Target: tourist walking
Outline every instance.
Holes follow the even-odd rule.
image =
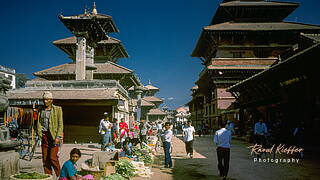
[[[163,134],[162,135],[163,140],[163,144],[165,156],[165,164],[164,168],[172,168],[172,161],[170,152],[172,139],[173,134],[171,129],[170,128],[170,124],[171,123],[167,122],[165,124],[165,130]]]
[[[264,123],[262,118],[259,118],[259,121],[256,123],[255,124],[254,130],[255,140],[257,144],[262,145],[264,146],[265,144],[265,136],[267,133],[267,127],[265,123]]]
[[[192,126],[192,122],[190,121],[189,120],[186,126],[183,130],[183,134],[185,145],[187,156],[190,156],[188,157],[193,158],[193,146],[195,131],[194,127]]]
[[[161,121],[158,121],[157,124],[157,131],[159,135],[161,135],[163,131],[163,129]]]
[[[267,127],[265,123],[264,123],[262,118],[259,118],[259,120],[256,124],[255,122],[254,133],[255,143],[259,145],[262,145],[262,147],[266,148],[266,143]],[[261,156],[261,154],[257,154],[257,157],[260,158]]]
[[[63,130],[63,121],[62,108],[59,106],[53,105],[53,96],[51,92],[47,91],[43,93],[44,108],[39,111],[38,112],[37,134],[41,140],[42,158],[44,170],[46,174],[52,174],[52,167],[57,177],[60,175],[60,166],[58,158],[59,145],[62,140]]]
[[[219,125],[220,127],[220,129],[219,130],[215,132],[214,138],[214,142],[217,147],[217,152],[218,164],[219,176],[222,177],[224,178],[222,179],[226,179],[228,172],[229,169],[230,153],[231,135],[231,131],[230,131],[225,128],[226,124],[227,123],[223,122]]]
[[[203,125],[202,124],[198,124],[197,127],[197,129],[199,137],[201,137],[203,129]]]
[[[107,112],[104,112],[104,116],[103,119],[101,119],[99,126],[99,134],[103,135],[102,136],[102,143],[101,150],[106,150],[106,148],[112,144],[111,131],[111,129],[113,125],[109,120],[109,117]]]

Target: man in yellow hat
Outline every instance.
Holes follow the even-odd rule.
[[[60,175],[60,166],[57,153],[58,155],[59,148],[58,146],[62,138],[63,132],[63,120],[62,107],[53,105],[53,96],[51,92],[45,91],[43,95],[44,108],[39,111],[37,127],[37,134],[41,140],[42,156],[44,171],[47,174],[52,174],[52,168],[53,168],[57,177]]]

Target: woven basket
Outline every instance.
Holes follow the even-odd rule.
[[[39,179],[22,179],[13,177],[16,175],[11,175],[9,179],[10,180],[53,180],[53,176],[51,175],[47,175],[50,177]]]

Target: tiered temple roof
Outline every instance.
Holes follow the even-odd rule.
[[[111,37],[110,37],[106,40],[102,40],[96,43],[94,59],[94,62],[98,63],[103,62],[110,61],[117,62],[118,57],[119,58],[125,58],[129,57],[129,56],[124,47],[121,43],[121,41],[115,38]],[[69,55],[70,58],[75,61],[76,57],[76,47],[77,49],[76,42],[76,38],[77,37],[73,36],[67,38],[54,41],[53,40],[53,44],[62,50]]]
[[[139,79],[136,76],[133,72],[133,70],[128,69],[124,67],[109,61],[105,63],[98,63],[94,65],[98,68],[97,69],[93,71],[93,78],[94,80],[101,79],[99,80],[109,79],[113,79],[120,80],[120,83],[126,88],[130,88],[128,87],[139,85],[140,83]],[[76,63],[69,63],[68,64],[64,64],[53,67],[37,72],[34,73],[34,75],[40,78],[47,80],[74,80],[76,75],[75,74]]]
[[[149,90],[158,90],[160,89],[150,84],[146,85],[145,88],[147,88]]]
[[[242,60],[238,59],[231,59],[225,58],[227,59],[221,58],[223,59],[216,59],[210,62],[212,63],[208,65],[207,68],[208,69],[214,69],[218,70],[225,69],[264,69],[268,67],[274,63],[277,59],[273,58],[270,58],[262,61],[259,59],[254,59],[248,60],[248,58]]]
[[[64,90],[56,90],[52,91],[52,93],[55,98],[56,99],[61,100],[65,99],[66,100],[74,99],[72,100],[96,100],[119,99],[117,95],[117,90],[116,88],[110,89],[111,88],[107,89],[81,89],[71,90],[73,89],[68,90],[62,89]],[[25,91],[27,90],[20,91],[18,90],[13,93],[9,92],[8,96],[10,96],[10,99],[42,99],[43,93],[43,92],[47,90],[42,89],[44,90],[31,90]]]
[[[141,106],[144,107],[153,107],[156,105],[154,103],[147,101],[143,99],[141,99]],[[133,105],[136,106],[137,106],[137,102],[138,100],[137,99],[133,99]]]
[[[113,103],[117,104],[119,97],[128,98],[128,93],[120,84],[117,80],[85,80],[81,81],[77,80],[57,81],[51,81],[46,80],[42,81],[28,81],[25,88],[13,90],[8,92],[8,96],[10,100],[10,105],[24,105],[41,104],[42,96],[44,91],[51,91],[56,101],[65,100],[69,103],[82,101],[82,103],[99,105],[97,104],[108,104]],[[108,101],[113,100],[115,101]]]
[[[236,35],[240,37],[251,36],[258,35],[272,38],[272,36],[279,36],[279,38],[271,40],[272,42],[266,40],[263,44],[257,39],[258,44],[254,44],[248,45],[242,44],[246,41],[249,42],[249,39],[245,39],[240,41],[238,45],[236,44],[229,44],[228,48],[243,49],[250,48],[269,48],[286,49],[293,46],[288,42],[291,40],[287,40],[287,44],[283,44],[285,40],[281,39],[293,33],[298,33],[302,32],[307,33],[316,33],[320,30],[320,26],[299,23],[285,22],[243,22],[239,23],[233,22],[223,22],[225,23],[216,24],[204,27],[197,44],[192,54],[192,57],[202,57],[209,56],[211,51],[215,49],[227,48],[220,41],[221,41],[219,36],[225,36]]]
[[[298,31],[309,30],[319,30],[320,28],[319,26],[300,23],[286,22],[258,22],[260,23],[254,22],[223,22],[225,23],[216,24],[205,27],[204,28],[205,31],[209,31],[213,32],[218,31],[290,31],[294,30]]]
[[[163,101],[163,100],[157,97],[153,96],[146,96],[142,98],[144,99],[142,100],[145,100],[151,102],[158,102],[162,103]]]
[[[281,2],[261,0],[224,0],[219,6],[210,24],[216,24],[229,21],[238,21],[265,22],[269,22],[282,21],[300,5],[298,3],[286,2]]]
[[[161,115],[166,116],[164,115],[168,114],[159,109],[150,109],[148,113],[146,114],[149,115]]]
[[[75,64],[73,63],[66,63],[68,64],[64,64],[53,67],[37,72],[34,73],[34,75],[40,77],[45,78],[51,75],[75,75]],[[110,62],[106,62],[108,63],[99,63],[95,64],[97,68],[94,72],[94,74],[129,74],[133,73],[133,71],[117,64]]]
[[[75,35],[78,36],[82,36],[86,38],[88,42],[89,46],[100,41],[108,39],[108,33],[117,32],[119,32],[111,16],[102,14],[98,14],[88,13],[85,12],[84,14],[70,16],[66,16],[60,15],[59,18],[64,25]]]
[[[93,13],[88,13],[72,16],[66,16],[60,15],[59,18],[63,23],[75,36],[54,41],[53,44],[67,53],[75,62],[60,65],[36,72],[34,74],[37,78],[27,83],[27,87],[21,90],[13,92],[10,96],[11,99],[42,99],[41,95],[44,90],[50,90],[54,95],[55,99],[75,100],[79,99],[84,100],[97,100],[120,99],[115,93],[119,93],[123,94],[123,97],[128,97],[128,93],[126,89],[132,86],[136,86],[140,85],[140,81],[135,75],[132,70],[126,68],[115,63],[117,58],[129,57],[120,40],[108,36],[108,33],[119,32],[114,23],[111,16],[100,14],[98,14],[94,5]],[[91,70],[93,75],[92,79],[75,80],[76,78],[76,63],[77,37],[85,38],[87,45],[95,49],[93,54],[95,68]],[[85,62],[88,57],[84,58]]]

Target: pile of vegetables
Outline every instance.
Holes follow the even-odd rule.
[[[33,173],[23,173],[15,175],[14,174],[14,178],[21,179],[42,179],[47,178],[50,176],[48,175],[42,174],[35,172],[31,172]]]
[[[127,178],[135,176],[135,170],[133,165],[130,160],[124,159],[120,159],[116,164],[116,173],[120,174],[122,176]]]
[[[108,176],[103,178],[103,180],[128,180],[121,175],[117,173],[113,173],[115,174],[112,174]]]
[[[133,155],[138,157],[139,160],[144,162],[145,166],[146,164],[147,166],[152,164],[153,162],[151,155],[151,150],[149,149],[145,146],[143,146],[142,149],[141,149],[137,147],[133,147],[132,150]]]

